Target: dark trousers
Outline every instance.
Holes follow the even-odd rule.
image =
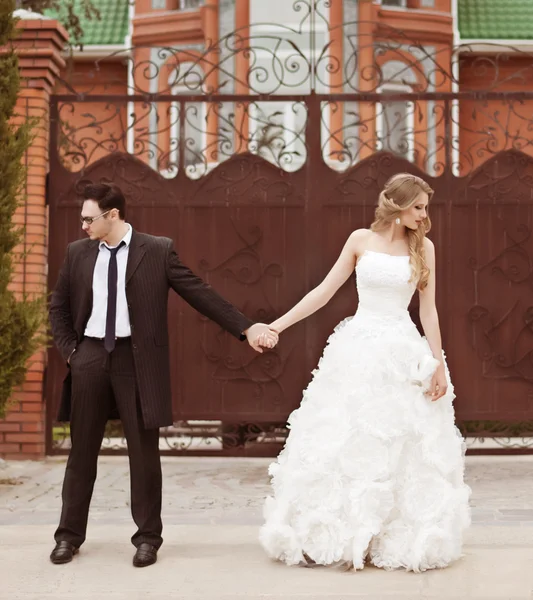
[[[131,498],[131,508],[133,519],[138,528],[131,541],[136,547],[145,541],[158,548],[162,543],[161,499],[162,495],[162,478],[159,451],[159,429],[144,429],[140,407],[130,339],[118,340],[113,352],[109,355],[99,340],[85,338],[71,358],[72,386],[72,406],[70,426],[72,445],[66,468],[62,492],[62,509],[60,523],[55,535],[56,542],[66,540],[78,548],[85,540],[90,503],[97,472],[97,461],[109,413],[115,402],[119,413],[127,443],[130,468]]]

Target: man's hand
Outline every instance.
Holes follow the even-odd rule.
[[[74,354],[76,351],[76,347],[75,347],[70,354],[67,359],[67,364],[70,365],[71,359]]]
[[[256,323],[244,332],[248,342],[253,349],[262,354],[264,348],[271,349],[275,347],[279,339],[278,333],[272,330],[268,325],[261,323]]]

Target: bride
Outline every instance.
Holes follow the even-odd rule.
[[[359,302],[356,314],[340,323],[329,339],[318,366],[298,408],[289,417],[290,432],[284,448],[269,470],[272,480],[272,496],[265,501],[265,522],[260,531],[260,541],[269,556],[290,565],[315,563],[324,565],[347,564],[361,570],[366,561],[386,569],[401,568],[416,572],[445,567],[461,556],[462,535],[470,521],[469,502],[470,490],[463,480],[465,445],[455,425],[452,402],[455,397],[444,356],[435,301],[435,245],[425,236],[431,227],[427,210],[433,191],[423,179],[409,174],[396,174],[386,184],[380,195],[372,228],[353,231],[328,276],[288,312],[270,325],[279,333],[325,306],[342,284],[356,271]],[[420,294],[420,317],[426,338],[421,337],[406,310],[415,291]]]

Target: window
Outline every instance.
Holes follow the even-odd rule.
[[[189,176],[194,175],[196,171],[203,172],[206,166],[207,124],[207,107],[205,102],[194,102],[180,103],[174,100],[171,104],[169,113],[171,126],[170,131],[170,146],[168,170],[163,174],[167,177],[173,177],[178,173],[180,138],[179,132],[180,122],[180,110],[184,110],[184,131],[185,135],[184,148],[184,166]],[[172,94],[191,93],[177,87],[172,89]]]
[[[414,161],[414,114],[415,110],[414,103],[406,100],[395,100],[387,101],[376,103],[376,149],[388,151],[410,161]],[[385,98],[387,94],[409,93],[413,91],[409,86],[398,84],[387,84],[378,90]]]
[[[322,3],[321,15],[314,20],[302,13],[300,3],[287,0],[250,0],[251,67],[248,76],[251,92],[270,96],[270,100],[251,103],[248,110],[249,124],[249,150],[286,171],[295,171],[302,167],[307,157],[305,132],[308,115],[306,105],[299,101],[276,102],[276,95],[308,95],[313,89],[318,93],[326,93],[329,89],[329,67],[331,63],[325,51],[329,38],[328,20],[329,14],[329,2]],[[276,15],[277,25],[268,23],[272,20],[272,15]]]
[[[381,0],[382,7],[383,6],[402,7],[406,7],[408,1],[404,0]]]
[[[181,10],[194,9],[198,9],[202,5],[202,1],[200,0],[179,0],[179,9]]]
[[[167,7],[165,4],[167,0],[157,0],[164,5],[158,8],[163,8],[183,10],[187,10],[196,9],[200,8],[203,4],[203,0],[171,0]],[[155,0],[151,0],[154,2]]]
[[[172,101],[169,108],[169,146],[168,163],[161,173],[164,177],[171,178],[176,176],[179,162],[180,138],[180,110],[184,111],[183,119],[184,123],[184,157],[183,161],[187,174],[192,177],[201,175],[205,171],[207,163],[206,155],[207,137],[207,102],[186,102]],[[197,94],[203,92],[200,87],[192,91],[190,85],[186,85],[185,80],[187,76],[191,77],[197,72],[197,78],[193,81],[201,81],[204,76],[200,68],[195,65],[188,66],[185,64],[181,66],[182,77],[180,81],[174,83],[176,77],[175,73],[169,77],[169,83],[172,95],[187,95],[193,93]]]

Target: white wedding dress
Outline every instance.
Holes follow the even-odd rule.
[[[298,408],[289,417],[290,432],[285,447],[270,468],[273,495],[265,503],[265,522],[260,532],[260,542],[270,557],[292,565],[308,562],[304,554],[317,564],[353,563],[354,568],[362,569],[366,559],[376,566],[388,569],[402,568],[416,572],[444,567],[461,556],[463,531],[470,523],[469,499],[470,489],[463,481],[465,444],[455,424],[452,402],[455,397],[447,368],[448,388],[446,395],[434,403],[425,394],[437,365],[426,339],[420,336],[407,310],[416,286],[409,282],[411,271],[409,257],[365,251],[356,267],[359,304],[356,314],[340,323],[330,337],[318,366]]]

